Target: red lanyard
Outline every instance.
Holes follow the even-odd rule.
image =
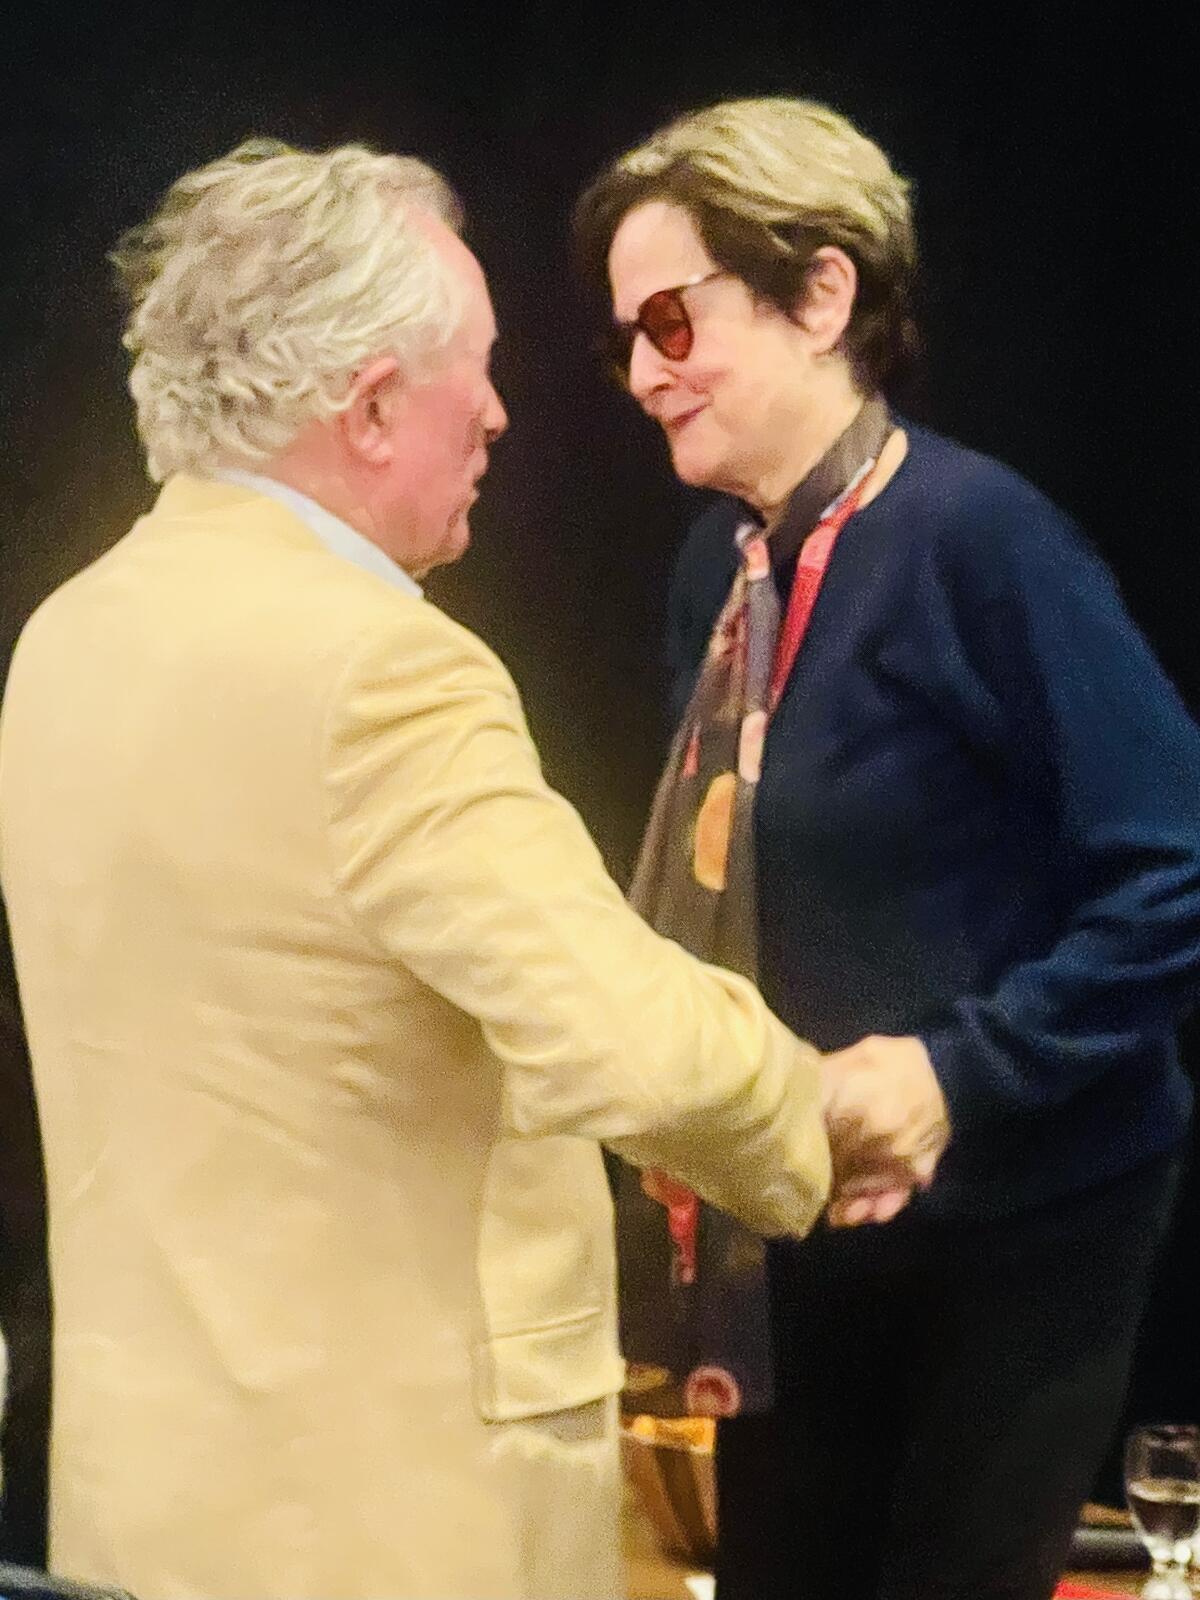
[[[863,468],[849,487],[829,509],[808,536],[801,548],[787,608],[778,638],[769,689],[768,711],[773,714],[782,695],[808,627],[819,591],[825,576],[837,538],[845,524],[858,508],[865,483],[875,463],[871,461]]]

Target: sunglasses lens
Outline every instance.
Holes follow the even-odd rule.
[[[639,325],[659,353],[670,360],[684,360],[690,352],[693,341],[693,328],[678,290],[663,290],[649,297],[640,308]]]
[[[636,322],[628,324],[615,323],[607,330],[604,342],[606,355],[616,374],[624,381],[628,376],[634,343],[639,333],[644,333],[657,352],[669,360],[681,361],[687,358],[692,348],[694,336],[693,328],[679,289],[665,289],[653,294],[641,305]]]

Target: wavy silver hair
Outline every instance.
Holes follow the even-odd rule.
[[[329,418],[347,403],[350,378],[364,360],[394,353],[407,377],[417,375],[460,328],[466,304],[464,285],[410,214],[431,212],[458,232],[463,217],[456,197],[437,171],[414,158],[379,154],[357,144],[311,154],[274,140],[256,139],[175,181],[151,219],[124,235],[110,257],[132,305],[122,343],[133,357],[129,383],[151,478],[227,465],[253,466],[278,452],[313,418]]]

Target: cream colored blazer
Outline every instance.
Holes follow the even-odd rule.
[[[487,647],[432,606],[337,558],[286,508],[248,489],[179,477],[116,547],[53,595],[27,624],[13,661],[0,729],[0,855],[46,1149],[55,1316],[51,1551],[60,1571],[125,1586],[141,1598],[504,1595],[514,1547],[529,1535],[489,1460],[489,1428],[606,1396],[618,1388],[610,1206],[597,1142],[670,1169],[763,1230],[805,1232],[826,1197],[828,1170],[813,1052],[792,1039],[742,980],[702,966],[647,929],[624,904],[573,809],[545,785],[511,680]]]

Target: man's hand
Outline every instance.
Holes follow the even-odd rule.
[[[946,1104],[926,1049],[917,1037],[871,1036],[823,1058],[824,1108],[834,1167],[834,1187],[826,1217],[833,1226],[889,1221],[905,1206],[916,1188],[928,1187],[950,1134]]]

